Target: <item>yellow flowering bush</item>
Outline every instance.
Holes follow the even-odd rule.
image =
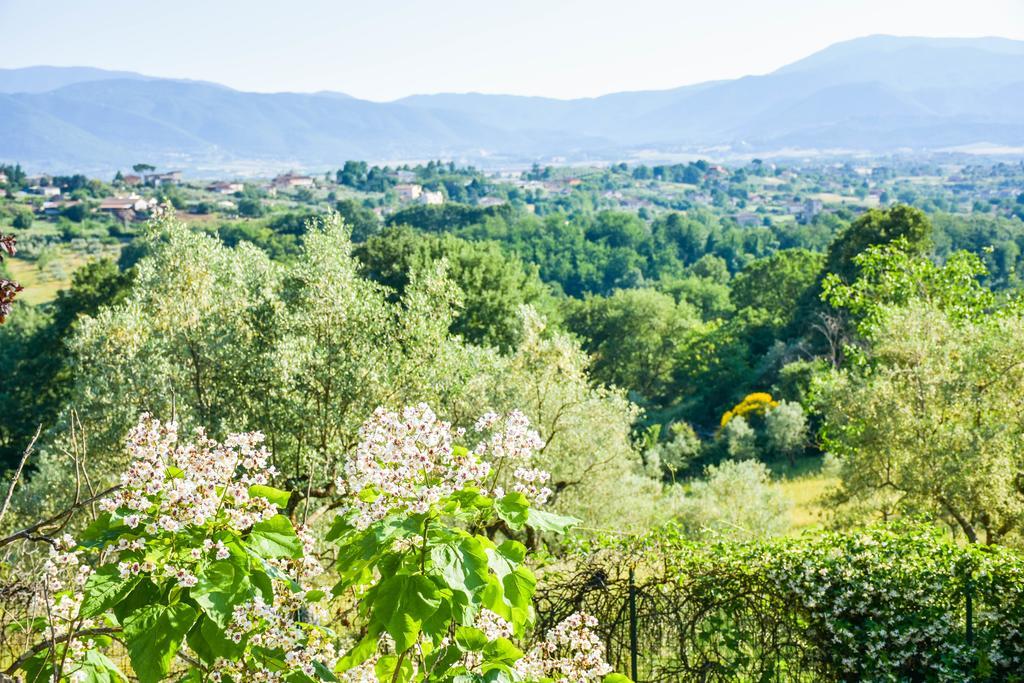
[[[719,427],[724,428],[734,417],[764,416],[767,411],[779,405],[778,401],[774,400],[770,393],[764,392],[755,392],[749,394],[731,409],[722,414]]]

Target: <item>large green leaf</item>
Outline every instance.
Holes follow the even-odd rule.
[[[219,658],[231,659],[239,655],[243,648],[243,644],[235,642],[225,635],[222,629],[207,616],[201,615],[198,621],[188,633],[186,639],[189,646],[205,663],[212,664]]]
[[[527,522],[530,507],[528,499],[521,493],[515,492],[511,492],[495,502],[495,510],[498,516],[508,524],[512,529],[517,530],[522,529]]]
[[[141,579],[137,576],[122,579],[116,565],[105,565],[94,572],[88,579],[84,588],[84,594],[80,612],[80,617],[89,618],[101,614],[125,598],[135,587]]]
[[[572,517],[559,515],[545,511],[532,508],[528,511],[527,525],[539,531],[548,531],[561,534],[566,532],[571,527],[580,523],[580,520]]]
[[[268,486],[256,484],[249,487],[249,495],[252,497],[260,497],[265,498],[280,508],[286,508],[290,497],[292,493]]]
[[[179,602],[172,605],[156,604],[147,606],[129,615],[124,622],[124,637],[133,669],[141,683],[157,683],[167,676],[172,661],[187,633],[196,620],[198,613],[192,606]]]
[[[522,627],[532,620],[533,615],[532,606],[532,599],[536,585],[536,579],[532,572],[525,566],[520,566],[502,579],[505,597],[511,609],[511,621],[517,632],[521,632]]]
[[[516,541],[506,540],[500,546],[488,548],[486,552],[489,559],[489,568],[497,575],[499,579],[503,579],[512,572],[525,560],[526,550],[524,545]]]
[[[269,519],[254,525],[248,537],[248,545],[259,555],[266,558],[280,558],[284,557],[295,558],[302,557],[302,546],[290,520],[283,515],[278,514]]]
[[[420,633],[423,621],[433,615],[440,605],[440,594],[435,584],[423,575],[396,575],[382,581],[374,590],[372,606],[373,620],[381,625],[394,640],[396,652],[401,652],[412,646],[416,641]]]
[[[467,536],[454,543],[448,543],[434,547],[431,551],[431,562],[444,580],[446,585],[452,589],[464,593],[468,601],[472,600],[474,595],[485,583],[488,570],[488,557],[481,543],[474,538]]]
[[[199,572],[197,584],[190,589],[190,595],[209,617],[221,628],[226,628],[231,620],[234,608],[252,597],[252,587],[244,568],[237,565],[233,559],[216,561],[205,567]]]

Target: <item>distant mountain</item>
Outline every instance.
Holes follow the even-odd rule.
[[[0,69],[0,93],[36,93],[45,92],[72,84],[99,80],[120,79],[144,80],[150,78],[133,72],[104,70],[90,67],[70,67],[35,66],[17,69]]]
[[[880,153],[898,148],[922,151],[983,143],[1024,148],[1024,42],[1001,39],[943,39],[872,36],[836,44],[769,74],[658,91],[626,92],[576,100],[480,94],[417,95],[387,103],[368,102],[336,92],[252,94],[209,83],[150,78],[137,74],[82,68],[36,67],[0,71],[0,158],[52,169],[111,168],[141,161],[186,168],[321,167],[339,165],[345,158],[383,160],[452,158],[480,163],[521,163],[558,157],[574,160],[619,159],[638,153],[714,150],[717,156],[753,152],[768,156],[780,149],[843,150]]]

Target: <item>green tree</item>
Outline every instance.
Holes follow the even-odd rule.
[[[764,431],[768,448],[775,454],[786,458],[793,465],[798,455],[806,449],[808,433],[807,418],[802,406],[798,403],[782,400],[779,404],[766,412],[764,423]]]
[[[1024,380],[1024,320],[1016,313],[957,322],[947,313],[919,302],[887,309],[874,326],[869,339],[869,362],[864,368],[836,371],[820,384],[817,392],[826,448],[841,458],[840,485],[834,500],[855,514],[873,513],[888,518],[898,514],[928,512],[947,520],[971,542],[1001,543],[1024,522],[1024,494],[1020,474],[1024,469],[1021,447],[1024,429],[1016,396]]]
[[[451,331],[476,344],[491,345],[507,350],[514,346],[520,325],[518,308],[526,303],[548,308],[546,289],[537,276],[535,269],[526,267],[516,258],[505,255],[499,246],[492,242],[471,242],[449,235],[425,235],[408,228],[391,228],[356,248],[354,254],[363,265],[363,274],[373,280],[390,287],[400,296],[405,290],[413,274],[445,260],[447,278],[459,288],[461,297]]]
[[[652,289],[629,289],[617,291],[608,297],[590,297],[581,302],[571,304],[566,317],[566,325],[584,340],[584,348],[594,356],[594,376],[600,381],[637,392],[648,400],[655,400],[664,396],[673,379],[679,350],[692,332],[703,328],[703,323],[693,307],[684,302],[678,303],[670,296]]]
[[[12,220],[12,227],[19,230],[26,230],[32,227],[33,221],[33,217],[32,212],[26,209],[19,209],[14,212]]]
[[[721,436],[724,440],[728,456],[735,460],[753,460],[758,458],[757,437],[756,432],[750,425],[747,419],[741,416],[730,419],[723,429]]]
[[[932,230],[930,220],[921,210],[905,205],[899,205],[886,209],[872,209],[855,220],[838,234],[830,246],[826,257],[825,270],[850,283],[856,278],[858,271],[854,260],[856,256],[872,246],[888,244],[902,238],[906,249],[913,253],[920,253],[928,246]]]
[[[6,381],[0,387],[0,412],[6,416],[0,425],[0,464],[11,465],[39,427],[51,429],[68,401],[73,381],[66,341],[80,317],[95,314],[102,306],[116,304],[126,297],[134,278],[134,271],[122,272],[108,259],[90,262],[74,273],[70,287],[59,292],[55,301],[44,309],[36,307],[23,311],[15,323],[0,328],[0,344],[5,350],[7,369]]]
[[[801,249],[781,250],[768,257],[754,262],[738,274],[732,283],[730,293],[733,304],[738,308],[750,307],[764,309],[782,328],[792,322],[797,310],[797,303],[803,299],[808,291],[816,287],[824,261],[823,256]]]
[[[707,467],[704,479],[695,481],[682,503],[680,517],[684,530],[692,537],[728,537],[743,540],[762,539],[784,533],[789,527],[788,515],[790,503],[772,484],[768,470],[764,464],[753,460],[727,461]]]

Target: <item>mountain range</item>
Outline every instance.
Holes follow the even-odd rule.
[[[251,93],[208,82],[169,79],[83,67],[34,67],[0,70],[0,159],[50,171],[114,169],[140,161],[189,170],[261,171],[270,168],[336,168],[346,159],[389,161],[442,158],[487,165],[666,157],[702,153],[710,157],[771,156],[799,153],[856,154],[921,153],[983,145],[1019,151],[1024,148],[1024,42],[998,38],[961,39],[872,36],[836,44],[771,73],[655,91],[624,92],[573,100],[478,93],[415,95],[391,102],[370,102],[339,93]]]

